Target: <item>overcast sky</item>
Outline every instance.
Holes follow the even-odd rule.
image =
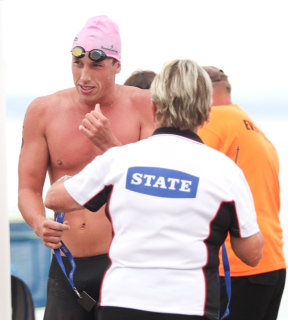
[[[36,95],[48,94],[67,87],[73,86],[71,70],[71,47],[74,37],[83,26],[89,17],[106,14],[118,24],[122,39],[122,71],[117,77],[116,82],[122,84],[131,73],[138,69],[148,69],[159,72],[164,62],[177,58],[191,58],[202,65],[213,65],[223,69],[228,75],[233,87],[233,96],[237,99],[248,96],[256,100],[276,101],[280,100],[288,102],[288,58],[287,37],[288,25],[286,0],[239,1],[233,0],[168,0],[164,1],[150,0],[143,1],[135,0],[81,0],[76,1],[56,0],[45,1],[3,0],[3,34],[5,73],[5,89],[7,94]]]

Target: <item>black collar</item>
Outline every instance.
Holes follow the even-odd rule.
[[[203,142],[199,136],[195,133],[191,131],[187,130],[181,130],[177,128],[171,127],[162,127],[164,128],[159,128],[154,131],[153,135],[162,134],[170,134],[182,136],[198,142],[200,143],[204,143]]]

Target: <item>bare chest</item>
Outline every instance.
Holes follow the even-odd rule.
[[[46,138],[48,145],[50,157],[50,162],[49,171],[56,179],[63,174],[70,174],[72,175],[78,172],[94,159],[98,155],[102,154],[102,151],[100,150],[89,140],[84,135],[79,129],[79,127],[85,115],[67,115],[64,117],[58,117],[51,122],[47,128],[46,134]],[[105,115],[109,120],[113,133],[123,145],[129,143],[138,141],[140,136],[140,123],[137,115],[125,112],[115,112],[113,113],[108,111]]]

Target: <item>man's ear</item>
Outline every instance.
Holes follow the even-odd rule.
[[[116,72],[114,73],[119,74],[121,70],[121,62],[117,61],[116,60],[117,67],[116,68]]]

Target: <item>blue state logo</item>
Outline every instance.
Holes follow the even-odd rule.
[[[164,168],[150,167],[132,167],[128,169],[126,181],[126,189],[136,192],[148,195],[167,198],[194,198],[196,197],[199,181],[199,177],[191,175],[181,171],[173,170]]]

